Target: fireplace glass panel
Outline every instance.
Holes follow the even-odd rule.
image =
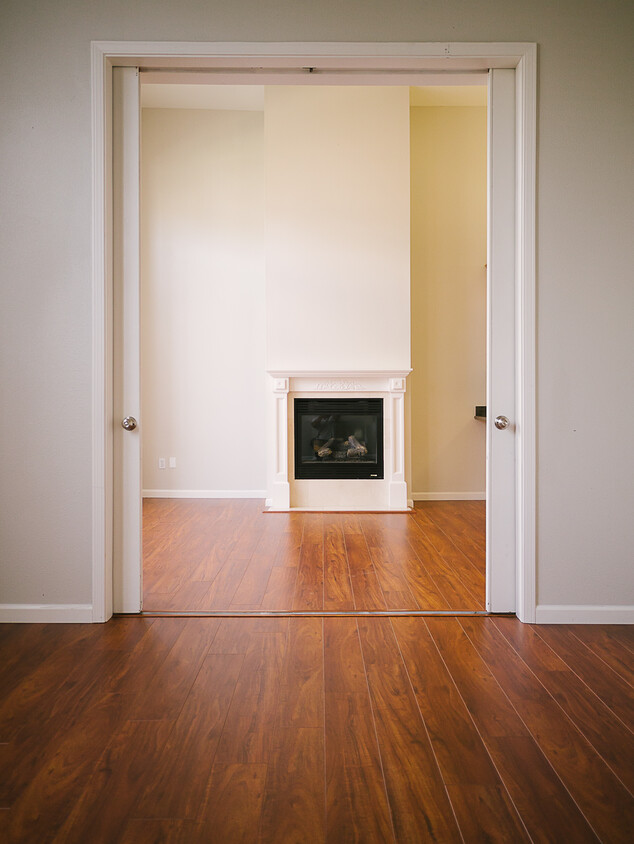
[[[295,435],[295,477],[299,479],[331,479],[350,478],[379,479],[384,477],[383,466],[383,399],[295,399],[294,405]]]

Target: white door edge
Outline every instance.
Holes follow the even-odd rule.
[[[140,87],[138,70],[133,67],[114,67],[112,83],[113,124],[113,253],[113,385],[112,415],[113,425],[113,611],[124,613],[138,613],[142,606],[142,557],[141,438],[139,309],[140,305]],[[124,418],[133,419],[134,429],[125,430],[121,423]]]
[[[517,593],[516,612],[521,621],[535,621],[535,170],[536,148],[536,45],[531,43],[435,44],[258,43],[92,42],[93,215],[93,621],[106,621],[113,613],[112,581],[113,470],[112,324],[111,312],[113,273],[111,128],[112,124],[112,71],[114,66],[179,67],[179,60],[195,61],[198,67],[249,67],[292,68],[316,67],[324,69],[365,69],[373,75],[391,71],[479,71],[490,68],[516,69],[516,262],[514,283],[516,308],[515,333],[516,393],[516,416],[515,577]]]
[[[505,562],[515,558],[516,466],[515,454],[516,436],[515,399],[515,286],[507,282],[515,273],[515,212],[516,129],[515,120],[515,70],[506,68],[490,70],[488,84],[487,143],[487,406],[486,433],[486,610],[493,612],[516,612],[516,569]],[[500,430],[494,423],[495,416],[506,420],[507,428]]]

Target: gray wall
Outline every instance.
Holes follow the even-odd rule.
[[[538,597],[545,604],[634,604],[632,452],[634,399],[631,387],[634,299],[632,239],[632,57],[634,4],[612,0],[483,0],[467,4],[460,0],[322,0],[318,4],[288,0],[180,0],[158,4],[152,0],[105,0],[90,5],[80,0],[4,0],[0,9],[1,148],[0,167],[1,319],[0,510],[1,552],[0,603],[82,603],[91,601],[91,229],[90,40],[533,41],[539,43],[538,162]]]

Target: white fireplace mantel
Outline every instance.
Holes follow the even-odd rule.
[[[269,370],[270,381],[271,419],[269,442],[269,488],[268,509],[276,511],[301,510],[407,510],[408,504],[405,477],[405,424],[404,401],[407,377],[412,370],[341,370],[333,371]],[[340,397],[344,394],[349,397],[384,398],[384,479],[300,480],[294,478],[293,444],[294,440],[292,402],[295,397]]]

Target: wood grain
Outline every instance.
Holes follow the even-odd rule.
[[[295,567],[277,566],[273,566],[271,570],[264,595],[259,608],[260,611],[282,611],[286,610],[291,606],[293,597],[295,593],[297,577],[297,570]]]
[[[221,735],[219,745],[214,758],[220,764],[266,764],[269,760],[274,737],[274,729],[278,703],[282,661],[286,645],[286,638],[283,634],[252,631]]]
[[[261,826],[261,841],[294,842],[325,841],[324,758],[324,732],[322,727],[280,727],[275,730],[274,743],[265,789]]]
[[[136,818],[128,821],[117,844],[197,844],[209,839],[209,831],[204,829],[202,825],[191,821],[176,819],[158,819]]]
[[[220,621],[215,619],[187,619],[184,624],[176,640],[159,667],[157,667],[142,692],[137,695],[130,714],[130,718],[145,719],[176,719],[181,710],[219,626]]]
[[[529,837],[471,716],[451,676],[426,627],[417,619],[396,618],[392,621],[419,707],[428,730],[431,742],[461,830],[468,840],[475,840],[479,834],[492,838],[499,836],[502,840],[517,841],[529,841]]]
[[[507,618],[296,618],[246,619],[116,618],[104,625],[16,625],[0,630],[0,650],[17,670],[15,684],[8,673],[0,690],[0,710],[8,739],[0,744],[0,840],[15,844],[110,842],[314,842],[525,841],[618,842],[631,840],[634,802],[631,792],[631,733],[624,720],[631,634],[621,627],[532,627]],[[378,571],[374,547],[390,567],[396,562],[384,551],[409,547],[400,517],[337,516],[335,544],[341,550],[342,536],[367,543],[370,559],[361,551],[359,571]],[[272,568],[297,572],[306,519],[283,522]]]
[[[140,793],[136,809],[143,818],[171,817],[195,819],[205,795],[215,754],[244,659],[243,655],[221,655],[213,654],[206,657],[175,723],[157,757],[152,781]],[[182,782],[187,782],[187,789],[182,788]]]
[[[266,590],[282,536],[283,526],[282,520],[270,519],[263,523],[263,529],[258,538],[257,543],[241,580],[233,596],[230,608],[240,610],[257,609],[261,606]]]
[[[278,690],[277,724],[283,727],[296,726],[322,728],[324,719],[323,708],[324,671],[323,666],[323,620],[318,618],[294,618],[289,620],[287,637]]]
[[[112,736],[124,723],[129,700],[125,696],[106,693],[87,707],[82,718],[60,736],[59,741],[49,744],[44,753],[35,750],[34,771],[31,779],[13,799],[8,826],[8,841],[28,841],[53,840],[73,808],[84,795],[91,793],[87,791],[87,783]]]
[[[325,740],[326,756],[326,838],[330,841],[393,841],[392,820],[382,770],[373,709],[370,699],[356,620],[328,618],[324,622]]]
[[[574,628],[568,629],[559,625],[545,625],[538,628],[538,636],[559,653],[562,660],[568,665],[574,662],[576,674],[588,688],[602,700],[630,729],[634,729],[634,691],[631,684],[621,676],[622,672],[612,670],[606,672],[604,661],[590,650],[578,648]],[[628,665],[634,665],[634,654]]]
[[[422,504],[417,513],[420,520],[425,514],[448,537],[472,563],[476,569],[480,569],[484,561],[485,547],[485,541],[481,531],[474,530],[474,523],[464,515],[464,508],[461,502],[429,501]]]
[[[464,554],[460,544],[460,537],[443,532],[427,514],[425,509],[419,508],[414,511],[409,534],[409,539],[413,549],[425,564],[430,575],[452,608],[468,608],[472,606],[484,606],[485,578],[485,560],[481,554],[475,563]]]
[[[532,735],[539,738],[539,744],[545,756],[586,817],[591,817],[593,830],[601,840],[626,842],[631,838],[631,830],[634,826],[634,801],[630,793],[551,697],[535,675],[500,633],[494,624],[482,625],[469,620],[461,620],[461,625],[503,688]]]
[[[516,808],[529,834],[533,839],[546,842],[562,840],[587,841],[596,840],[596,836],[545,755],[537,738],[533,738],[505,691],[505,683],[500,684],[471,642],[457,619],[427,619],[423,622],[430,631],[439,652],[450,673]]]
[[[342,521],[342,517],[333,517],[326,522],[324,536],[325,545],[324,554],[324,610],[331,611],[339,611],[354,610],[355,606],[350,575],[350,569],[348,561],[348,550],[346,544]]]
[[[544,641],[533,628],[519,624],[513,619],[497,619],[496,625],[570,720],[590,743],[630,792],[634,796],[634,735],[628,730],[623,730],[623,722]]]
[[[581,642],[603,662],[610,666],[621,678],[634,688],[634,640],[628,628],[611,626],[591,625],[584,626],[576,625],[571,629],[575,638]]]
[[[456,820],[429,738],[426,727],[421,717],[389,619],[359,620],[360,638],[369,685],[386,788],[392,812],[396,840],[415,841],[424,832],[428,839],[446,842],[462,840]]]
[[[319,611],[323,610],[324,594],[324,517],[320,514],[306,514],[305,523],[299,559],[295,593],[291,607],[294,610],[302,610]]]
[[[532,840],[544,844],[561,841],[569,841],[582,844],[598,841],[597,835],[549,763],[536,740],[531,736],[510,735],[499,737],[488,737],[485,742],[492,759]]]
[[[484,556],[473,548],[482,549],[486,533],[482,514],[466,507],[481,502],[433,502],[433,509],[427,509],[428,502],[418,503],[412,514],[262,513],[262,502],[250,500],[194,500],[146,499],[144,506],[144,609],[149,610],[179,611],[230,610],[245,612],[267,610],[320,611],[438,609],[483,609],[485,589]]]
[[[159,749],[169,734],[172,725],[169,721],[127,720],[114,734],[109,742],[92,775],[87,781],[81,795],[60,830],[55,841],[78,841],[90,829],[90,841],[103,844],[114,841],[120,838],[131,814],[144,780],[152,776]]]
[[[208,788],[207,798],[200,816],[200,829],[201,841],[222,841],[248,844],[258,840],[258,833],[264,798],[264,793],[268,769],[267,765],[261,764],[214,765]]]

